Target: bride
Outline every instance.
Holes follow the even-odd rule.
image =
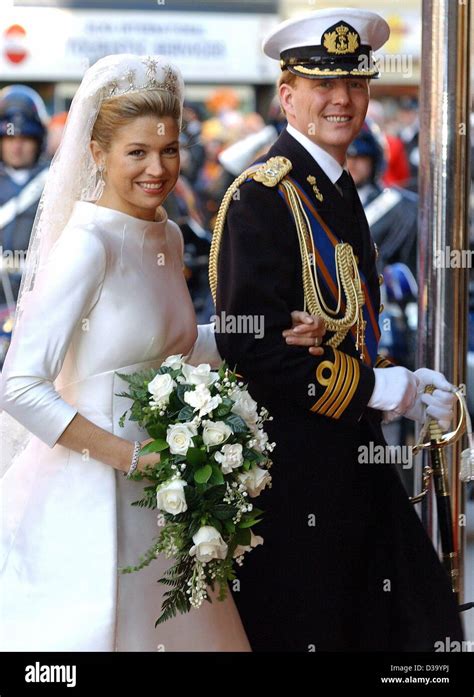
[[[32,434],[24,450],[17,455],[1,481],[2,515],[0,546],[0,649],[4,651],[165,651],[181,650],[244,651],[251,650],[231,595],[223,602],[205,603],[201,609],[173,619],[155,629],[164,589],[157,581],[172,561],[161,558],[136,574],[121,575],[117,569],[136,563],[158,533],[155,513],[129,505],[141,497],[142,484],[125,477],[147,434],[129,420],[122,429],[118,422],[130,402],[116,395],[127,388],[115,372],[130,373],[143,368],[158,368],[167,355],[182,353],[190,363],[220,363],[211,325],[196,327],[195,315],[182,271],[183,241],[178,226],[169,220],[161,205],[175,185],[179,174],[179,139],[184,87],[179,71],[162,58],[118,55],[103,58],[87,71],[72,105],[62,143],[52,164],[30,243],[27,268],[20,293],[15,330],[2,377],[2,407]],[[304,313],[292,313],[293,326],[284,332],[287,341],[308,347],[313,354],[324,328]],[[139,456],[138,469],[157,461],[158,455]]]

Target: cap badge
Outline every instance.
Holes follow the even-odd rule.
[[[360,46],[360,37],[356,30],[344,23],[341,23],[340,25],[332,27],[323,35],[323,44],[328,53],[340,55],[351,54],[355,53]]]

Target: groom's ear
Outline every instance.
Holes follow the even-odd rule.
[[[92,140],[89,145],[92,156],[97,166],[105,165],[105,160],[104,153],[98,142],[94,140]]]
[[[289,114],[293,116],[295,115],[295,112],[293,102],[293,98],[294,86],[286,82],[281,84],[278,89],[281,108],[285,115]]]

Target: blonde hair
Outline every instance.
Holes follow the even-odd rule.
[[[284,69],[281,73],[278,80],[277,84],[278,94],[279,96],[279,90],[282,84],[286,84],[293,88],[295,88],[297,80],[298,80],[298,76],[293,73],[287,69]],[[280,99],[280,105],[282,113],[286,115],[286,113],[282,105]]]
[[[170,117],[176,120],[179,126],[181,119],[181,103],[176,96],[165,90],[154,90],[152,91],[144,91],[121,95],[104,100],[101,107],[92,131],[91,140],[96,141],[103,150],[107,152],[110,148],[116,130],[137,118],[145,116]]]

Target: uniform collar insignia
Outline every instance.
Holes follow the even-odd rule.
[[[307,181],[312,187],[314,193],[318,201],[323,202],[324,198],[317,185],[316,178],[312,175],[308,175],[307,177]]]

